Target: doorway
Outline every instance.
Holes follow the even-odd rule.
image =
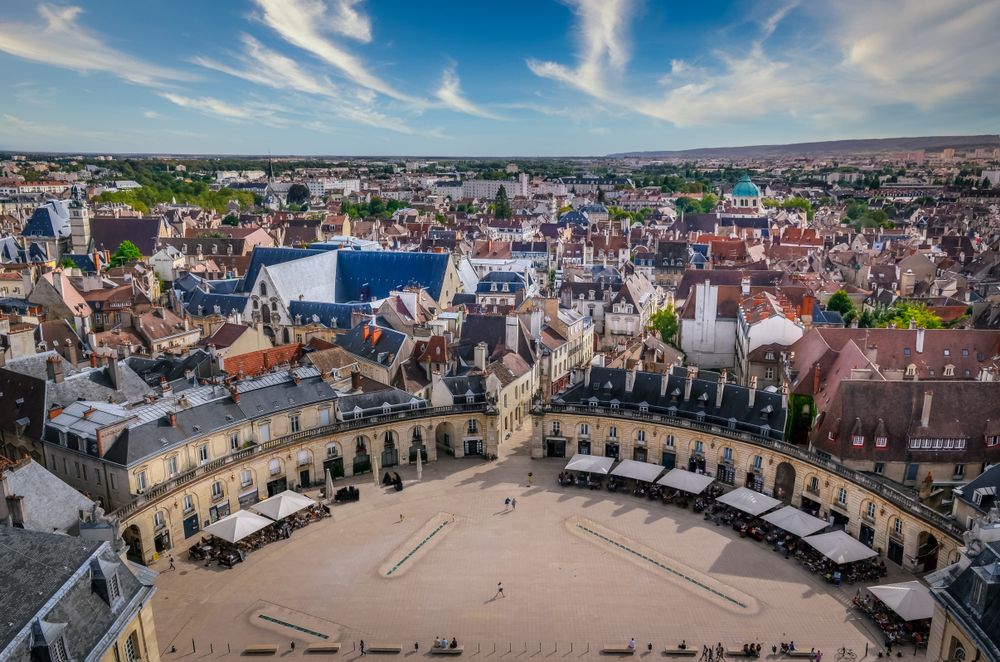
[[[310,469],[304,469],[299,471],[299,487],[311,487],[310,473]]]
[[[565,440],[559,440],[549,439],[546,443],[546,457],[565,457]]]
[[[287,478],[283,477],[280,478],[267,483],[267,489],[268,497],[270,497],[287,490]]]
[[[903,565],[904,548],[902,542],[890,538],[888,542],[887,552],[887,556],[889,560],[901,566]]]
[[[874,546],[875,534],[875,530],[871,527],[865,524],[861,524],[859,530],[859,540],[868,547],[873,548]]]
[[[618,443],[614,442],[609,442],[605,444],[605,457],[610,457],[617,461],[619,459],[620,447]]]
[[[633,460],[641,462],[646,462],[648,454],[647,453],[647,449],[643,448],[633,448]]]

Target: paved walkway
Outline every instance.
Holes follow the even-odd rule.
[[[505,443],[498,462],[447,458],[425,466],[419,484],[414,466],[399,469],[407,488],[401,493],[374,487],[371,476],[351,479],[362,490],[360,502],[333,506],[333,517],[296,532],[291,539],[268,545],[231,570],[195,564],[178,552],[177,570],[162,573],[154,603],[158,638],[167,660],[198,659],[211,650],[215,657],[239,654],[248,643],[278,643],[285,656],[300,657],[305,644],[325,636],[346,646],[340,656],[355,656],[352,643],[361,640],[399,643],[409,652],[418,640],[423,655],[435,636],[457,637],[469,656],[479,650],[480,657],[597,657],[598,647],[635,637],[643,652],[648,641],[656,651],[685,639],[691,645],[720,642],[732,648],[759,639],[768,652],[772,644],[793,639],[799,649],[820,648],[827,662],[835,662],[834,650],[847,644],[863,657],[867,644],[874,658],[878,645],[873,624],[848,606],[856,588],[836,590],[762,544],[740,538],[730,528],[711,525],[690,511],[625,494],[560,487],[555,479],[564,461],[529,459],[526,430]],[[686,568],[718,590],[752,598],[744,611],[692,589],[639,556],[571,530],[580,517],[600,531],[664,565]],[[392,577],[385,570],[409,555]],[[504,510],[507,496],[517,500],[516,510]],[[420,549],[412,550],[434,530],[440,531]],[[897,570],[885,582],[908,578]],[[534,472],[534,486],[527,487],[527,472]],[[497,582],[503,582],[504,597],[496,596]]]

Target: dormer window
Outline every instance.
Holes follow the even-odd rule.
[[[944,376],[949,377],[954,376],[954,365],[949,364],[944,367],[943,377]]]
[[[886,436],[876,436],[875,439],[875,446],[878,448],[883,448],[887,447],[887,442],[888,440]]]
[[[915,364],[909,364],[906,369],[906,376],[911,377],[915,376],[916,374],[916,368]]]
[[[863,435],[852,435],[852,445],[856,447],[863,447],[865,439]]]
[[[91,576],[91,587],[113,610],[121,598],[121,591],[117,571],[120,564],[100,558],[95,558],[90,562]]]

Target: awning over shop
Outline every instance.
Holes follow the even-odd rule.
[[[572,457],[565,467],[566,470],[586,472],[600,474],[607,474],[614,462],[613,458],[609,457],[585,455],[577,453]]]
[[[801,537],[809,536],[820,531],[830,525],[827,521],[813,516],[792,506],[787,506],[776,511],[764,515],[762,519],[790,534]]]
[[[275,520],[280,520],[290,516],[301,510],[314,506],[315,502],[307,497],[290,490],[286,490],[254,505],[250,510]]]
[[[664,486],[693,494],[699,494],[705,489],[714,481],[713,477],[678,468],[674,468],[669,472],[658,480],[657,483]]]
[[[753,516],[757,516],[770,510],[782,504],[780,500],[765,495],[745,487],[740,487],[718,498],[717,501],[730,506]]]
[[[627,459],[620,462],[611,473],[612,475],[626,478],[630,478],[650,483],[656,480],[659,475],[664,472],[664,467],[661,465]]]
[[[223,518],[204,529],[205,532],[232,543],[240,540],[251,534],[264,528],[274,523],[272,520],[247,510],[241,510]]]
[[[842,564],[854,562],[876,556],[876,552],[843,531],[838,531],[806,537],[803,540],[827,558],[837,564]]]
[[[934,600],[930,593],[929,589],[918,581],[909,581],[900,583],[867,587],[869,591],[904,620],[911,621],[931,618],[934,611]]]

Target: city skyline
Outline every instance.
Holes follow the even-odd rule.
[[[417,3],[368,4],[359,0],[254,0],[238,4],[45,3],[6,8],[0,24],[0,80],[9,93],[0,115],[0,148],[18,150],[262,154],[594,155],[633,150],[661,150],[891,136],[996,133],[998,75],[989,65],[1000,5],[958,0],[927,5],[907,2],[815,4],[794,2],[667,4],[624,0],[518,3],[498,7],[472,3],[439,3],[433,16]]]

